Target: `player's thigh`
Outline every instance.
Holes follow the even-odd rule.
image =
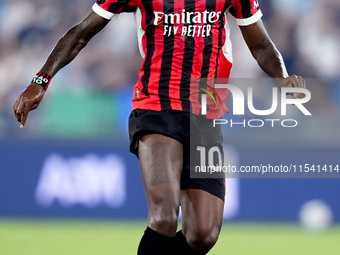
[[[217,240],[222,226],[223,218],[224,201],[220,198],[206,191],[198,189],[187,189],[181,191],[181,199],[183,232],[189,244],[194,247],[203,248],[212,247]],[[204,247],[200,247],[201,244]]]
[[[142,137],[139,142],[139,157],[140,165],[142,173],[143,180],[146,185],[146,188],[151,188],[166,183],[172,184],[179,185],[181,172],[183,163],[183,148],[182,144],[178,141],[172,138],[159,134],[149,134]]]
[[[159,219],[162,218],[170,218],[170,222],[175,217],[177,218],[180,201],[180,179],[183,162],[183,147],[180,142],[172,138],[158,134],[149,134],[142,137],[139,142],[139,158],[142,176],[145,188],[149,209],[149,220],[153,221],[152,217]]]

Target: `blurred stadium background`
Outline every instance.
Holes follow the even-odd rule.
[[[9,0],[0,0],[0,250],[0,254],[8,255],[73,254],[134,254],[146,222],[147,210],[137,160],[128,150],[127,118],[131,108],[132,88],[137,79],[137,71],[142,60],[137,49],[135,24],[131,14],[123,14],[95,37],[72,64],[60,71],[53,81],[40,108],[30,114],[26,127],[21,130],[13,115],[12,104],[42,65],[57,40],[86,14],[94,2],[90,0]],[[340,165],[340,113],[340,2],[331,0],[260,0],[264,21],[269,34],[283,55],[290,74],[299,74],[306,78],[313,99],[307,105],[313,117],[305,117],[298,111],[290,110],[289,118],[297,119],[299,126],[293,129],[279,127],[247,128],[225,127],[226,161],[235,165],[270,164],[307,164]],[[210,254],[338,254],[340,250],[340,201],[340,179],[312,178],[291,179],[287,178],[228,179],[224,226],[219,242]],[[261,78],[266,77],[251,56],[234,21],[230,17],[231,37],[233,41],[234,63],[232,78]],[[255,104],[263,106],[268,98],[268,86],[260,86],[255,94]],[[315,201],[306,211],[301,210],[306,202]],[[301,226],[300,218],[302,211],[306,227]]]

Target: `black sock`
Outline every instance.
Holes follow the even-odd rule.
[[[138,255],[168,255],[169,246],[169,242],[171,239],[171,237],[168,237],[161,234],[155,231],[148,227],[147,227],[141,240],[138,249]]]
[[[189,246],[185,237],[182,232],[183,231],[178,231],[175,236],[171,238],[170,245],[170,255],[204,255],[208,253],[210,249],[196,250],[195,250]]]

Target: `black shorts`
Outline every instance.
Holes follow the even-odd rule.
[[[182,143],[183,147],[183,167],[181,177],[181,189],[198,189],[206,191],[213,195],[218,197],[224,201],[225,193],[225,178],[192,178],[189,171],[196,165],[200,165],[202,149],[208,152],[210,147],[218,148],[223,160],[223,149],[222,145],[223,139],[220,126],[213,127],[213,122],[203,116],[197,116],[186,112],[171,110],[156,111],[140,109],[136,109],[130,114],[129,121],[130,151],[138,157],[138,151],[139,141],[144,135],[151,134],[161,134],[175,139]]]

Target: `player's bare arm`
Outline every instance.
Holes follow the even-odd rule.
[[[260,20],[255,23],[248,26],[240,26],[241,31],[245,41],[254,57],[263,71],[267,73],[271,77],[276,79],[279,89],[283,87],[290,87],[305,88],[305,80],[300,76],[293,75],[289,76],[286,69],[282,56],[275,46],[271,39],[269,37],[263,24],[261,20]],[[300,93],[294,93],[294,98],[304,97],[304,94]]]
[[[91,13],[82,21],[70,29],[58,42],[48,57],[40,72],[48,74],[52,77],[62,68],[71,62],[86,45],[90,39],[105,27],[109,21],[93,12],[89,12]],[[31,83],[21,94],[15,103],[13,107],[16,118],[21,124],[20,128],[25,125],[29,111],[36,109],[42,100],[45,92],[44,87],[35,83]]]

